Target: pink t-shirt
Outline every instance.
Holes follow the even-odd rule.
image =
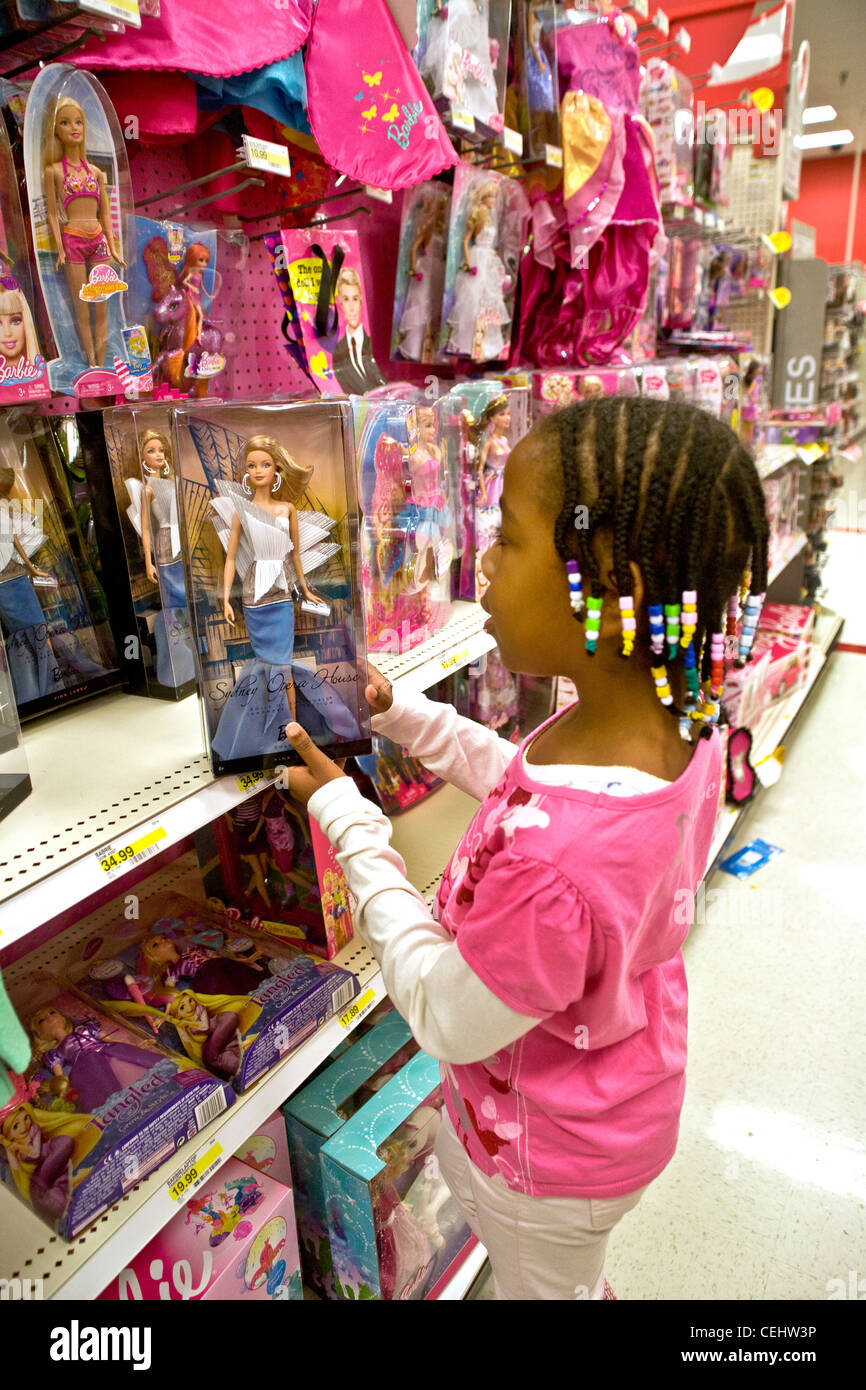
[[[509,1008],[539,1018],[539,1025],[495,1055],[472,1065],[442,1064],[447,1111],[472,1161],[487,1174],[527,1194],[597,1198],[617,1196],[640,1188],[661,1173],[675,1152],[685,1083],[688,990],[681,950],[690,922],[690,900],[705,871],[713,833],[721,768],[718,736],[700,739],[684,774],[672,784],[637,796],[619,797],[535,781],[523,758],[525,743],[468,827],[443,877],[433,911],[475,973]]]

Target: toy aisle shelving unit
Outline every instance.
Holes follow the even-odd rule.
[[[57,969],[69,951],[117,912],[116,897],[134,886],[142,900],[167,888],[201,890],[194,856],[183,844],[193,831],[263,787],[266,779],[213,778],[205,754],[182,761],[185,749],[203,744],[197,700],[159,708],[159,739],[153,737],[152,706],[139,698],[114,696],[74,707],[42,724],[27,741],[36,790],[19,814],[5,824],[0,872],[0,946],[11,960],[3,972],[11,986],[20,975]],[[361,991],[349,1009],[329,1022],[195,1137],[181,1164],[177,1157],[131,1188],[121,1201],[72,1242],[63,1241],[7,1190],[0,1191],[0,1224],[3,1228],[1,1277],[41,1279],[45,1298],[92,1300],[178,1210],[169,1188],[179,1173],[208,1154],[208,1175],[231,1156],[386,994],[381,973],[372,954],[356,939],[335,960],[358,976]],[[459,832],[468,823],[477,803],[447,785],[396,820],[392,843],[405,860],[410,879],[430,902]],[[495,645],[482,626],[486,616],[477,604],[458,603],[448,625],[408,653],[375,659],[391,680],[421,691],[476,659]],[[145,853],[131,872],[106,871],[100,864],[106,844],[133,844],[151,836],[161,831],[152,844],[169,862],[154,872]],[[438,1297],[460,1299],[479,1270],[485,1251],[477,1245]],[[106,740],[107,727],[125,749],[122,759]],[[76,765],[88,771],[83,784],[71,775]],[[63,779],[49,775],[62,764]]]

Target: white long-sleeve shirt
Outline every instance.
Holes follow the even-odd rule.
[[[538,1019],[512,1010],[487,987],[461,956],[457,945],[435,919],[420,893],[409,883],[402,858],[390,847],[391,825],[379,808],[363,798],[352,780],[346,777],[327,783],[310,798],[309,809],[333,845],[350,888],[357,899],[355,926],[380,963],[387,992],[424,1050],[433,1057],[458,1065],[479,1061],[511,1043],[536,1026]],[[519,749],[446,705],[430,701],[420,694],[395,692],[391,710],[373,718],[373,728],[403,746],[430,771],[482,802]],[[663,785],[660,780],[635,769],[564,765],[532,766],[533,779],[632,797]]]

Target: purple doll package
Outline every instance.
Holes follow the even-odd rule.
[[[309,372],[317,388],[324,394],[362,394],[384,384],[384,377],[373,355],[358,236],[354,231],[329,232],[318,228],[312,231],[288,230],[282,232],[282,243],[296,314],[300,324]]]
[[[128,1190],[176,1152],[202,1128],[234,1102],[233,1089],[191,1061],[169,1053],[153,1040],[139,1037],[72,990],[60,990],[56,981],[43,981],[16,993],[14,1003],[32,1038],[32,1060],[23,1076],[17,1078],[12,1098],[0,1111],[0,1177],[44,1220],[70,1241]]]

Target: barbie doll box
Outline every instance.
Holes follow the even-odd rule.
[[[232,1158],[179,1210],[170,1221],[99,1296],[100,1301],[200,1301],[204,1300],[299,1301],[303,1299],[291,1186],[286,1186]]]
[[[119,1021],[71,991],[57,989],[57,981],[35,986],[30,994],[15,998],[16,1009],[29,1028],[33,1042],[32,1060],[11,1101],[0,1110],[0,1174],[6,1183],[66,1240],[71,1240],[145,1176],[170,1159],[207,1124],[235,1101],[231,1088],[188,1059],[170,1054],[153,1039],[138,1038]]]
[[[234,1155],[236,1159],[286,1187],[292,1187],[291,1167],[285,1123],[282,1112],[278,1109],[257,1127],[256,1133],[250,1136]]]
[[[88,941],[71,971],[82,991],[142,1033],[152,1032],[163,1043],[243,1091],[350,1002],[359,991],[357,976],[328,962],[319,961],[291,946],[235,931],[224,914],[175,892],[164,892],[147,902],[140,920],[122,924]]]
[[[195,658],[181,546],[175,469],[173,460],[171,412],[168,407],[151,405],[137,409],[122,407],[104,412],[104,435],[137,627],[136,642],[124,642],[124,674],[133,692],[175,701],[193,693],[196,688]]]
[[[472,1235],[440,1174],[433,1144],[442,1118],[443,1102],[439,1063],[420,1051],[322,1146],[320,1157],[336,1292],[339,1298],[420,1300],[428,1297],[458,1261]]]
[[[285,736],[286,725],[295,719],[332,758],[370,751],[369,713],[357,664],[365,658],[362,594],[357,575],[358,521],[351,411],[347,402],[328,398],[280,405],[191,405],[175,412],[174,457],[180,480],[182,546],[188,566],[188,593],[206,732],[215,773],[255,771],[300,761]]]
[[[331,959],[343,949],[353,937],[352,899],[333,847],[304,808],[277,785],[267,785],[238,806],[194,833],[195,844],[208,901],[221,903],[238,929],[242,923],[278,939],[304,945],[311,953]]]
[[[282,1107],[292,1160],[302,1262],[306,1283],[326,1298],[336,1297],[320,1158],[321,1148],[418,1050],[407,1024],[396,1011],[386,1014],[370,1032],[360,1038]]]

